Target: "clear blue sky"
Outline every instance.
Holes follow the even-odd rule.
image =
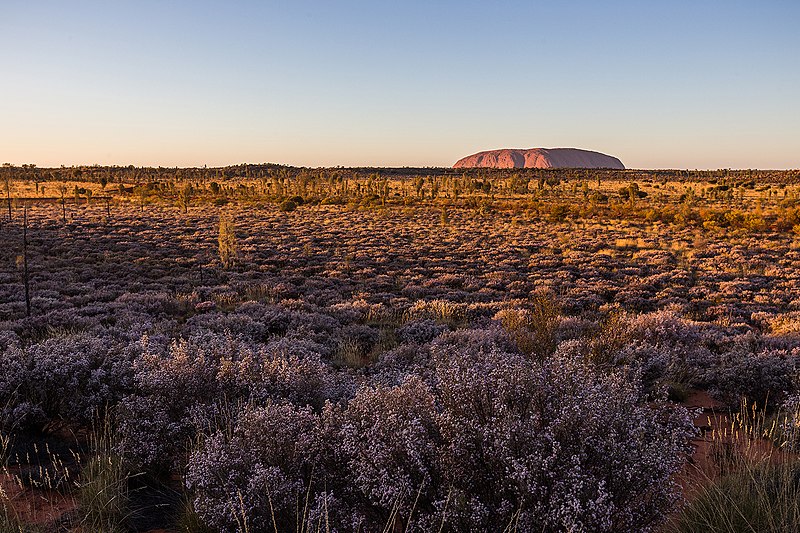
[[[0,162],[54,166],[61,164],[217,165],[264,161],[300,165],[449,166],[460,157],[480,150],[504,147],[578,147],[607,152],[634,168],[800,168],[800,3],[796,1],[620,1],[616,2],[332,1],[72,1],[0,0]]]

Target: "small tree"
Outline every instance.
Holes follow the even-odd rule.
[[[234,219],[229,215],[221,213],[219,225],[219,235],[218,239],[220,260],[224,268],[229,268],[235,265],[238,259],[238,254]]]
[[[188,213],[188,209],[193,194],[193,190],[191,185],[188,181],[181,189],[178,195],[178,200],[179,206],[183,209],[184,213]]]

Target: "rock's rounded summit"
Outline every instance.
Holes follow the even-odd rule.
[[[594,168],[625,169],[624,165],[618,158],[594,151],[572,148],[534,148],[530,149],[502,149],[479,152],[461,159],[454,164],[453,168]]]

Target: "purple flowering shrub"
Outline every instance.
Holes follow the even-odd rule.
[[[647,403],[636,375],[600,372],[580,357],[555,356],[542,362],[503,350],[491,340],[498,332],[472,331],[453,334],[433,349],[430,362],[433,372],[426,378],[410,376],[397,385],[363,385],[348,402],[327,406],[320,418],[303,408],[280,407],[282,414],[253,418],[248,410],[237,419],[232,438],[218,430],[193,454],[187,479],[196,496],[201,516],[224,531],[233,531],[244,518],[271,528],[265,486],[281,486],[289,496],[306,490],[309,500],[348,510],[326,518],[342,531],[358,525],[371,531],[399,519],[413,530],[427,531],[443,523],[450,529],[471,530],[514,524],[522,530],[572,531],[590,529],[598,531],[647,531],[661,522],[678,500],[678,488],[672,478],[682,465],[693,428],[686,409],[675,406]],[[261,434],[283,435],[277,423],[290,416],[287,427],[295,427],[295,418],[303,419],[303,436],[292,435],[298,445],[284,453],[286,441]],[[297,497],[286,497],[277,516],[296,516]],[[284,455],[291,465],[275,465],[275,457]],[[269,402],[262,412],[273,412],[278,404]],[[307,515],[319,517],[317,507]]]
[[[240,335],[253,341],[266,341],[273,336],[285,335],[289,329],[296,329],[302,322],[303,318],[301,314],[277,305],[264,305],[253,302],[245,302],[237,307],[234,311],[226,313],[220,312],[206,313],[195,315],[188,320],[184,328],[184,336],[190,336],[210,331],[221,334],[228,333],[235,335]]]
[[[547,530],[646,531],[665,516],[678,498],[678,488],[671,479],[681,466],[693,427],[685,409],[672,406],[650,406],[643,403],[643,393],[636,378],[622,373],[603,374],[579,358],[552,357],[537,365],[528,359],[493,348],[475,349],[467,346],[456,352],[440,352],[437,357],[437,389],[442,408],[439,424],[445,444],[442,458],[446,482],[458,497],[451,504],[453,519],[461,527],[489,527],[493,524],[516,522],[521,530]]]
[[[9,345],[7,349],[0,351],[0,394],[0,429],[11,431],[16,431],[42,427],[46,423],[47,418],[42,407],[36,404],[34,398],[30,397],[30,392],[26,385],[30,374],[28,359],[23,350],[17,345]]]
[[[571,345],[570,350],[592,356],[616,367],[636,368],[647,388],[656,389],[665,382],[681,383],[710,390],[715,396],[735,408],[743,398],[776,408],[795,390],[797,364],[800,351],[793,343],[749,331],[740,334],[736,329],[697,323],[680,317],[670,310],[638,315],[624,314],[615,315],[602,326],[594,338]]]
[[[208,333],[173,343],[165,350],[145,350],[135,362],[135,392],[122,400],[118,411],[120,447],[126,457],[143,466],[167,467],[179,457],[197,431],[214,424],[207,415],[213,412],[213,404],[255,401],[288,400],[298,405],[310,405],[320,409],[325,401],[349,394],[351,388],[345,375],[334,375],[318,353],[325,349],[310,341],[290,338],[279,338],[266,344],[255,345],[242,338]]]
[[[189,460],[186,485],[196,495],[194,505],[206,524],[223,533],[248,531],[294,530],[296,525],[296,513],[304,500],[323,446],[320,417],[308,408],[298,407],[291,404],[270,402],[261,407],[246,407],[228,431],[219,430],[206,439],[201,450],[195,452]]]
[[[365,510],[371,506],[383,510],[381,520],[388,521],[393,509],[398,510],[404,515],[410,512],[415,502],[422,503],[420,515],[424,514],[426,505],[435,495],[439,479],[438,450],[439,439],[436,418],[436,399],[432,391],[419,377],[408,377],[401,385],[390,387],[363,387],[339,414],[334,452],[347,466],[348,492],[353,492]]]
[[[129,353],[112,339],[79,334],[50,338],[24,348],[14,345],[0,353],[0,365],[3,369],[0,378],[0,405],[3,425],[21,429],[41,429],[50,423],[65,423],[84,428],[130,391],[133,384],[133,375]]]
[[[431,341],[443,333],[449,331],[448,327],[431,319],[421,319],[410,321],[397,329],[397,333],[401,342],[406,343],[424,344]]]
[[[299,405],[309,405],[321,410],[326,400],[337,400],[352,394],[353,386],[350,378],[347,374],[334,372],[331,366],[322,357],[329,352],[327,348],[312,341],[293,337],[282,337],[267,343],[245,357],[237,360],[226,359],[220,369],[218,378],[221,383],[236,384],[227,388],[238,390],[256,401],[262,402],[268,399],[285,399]]]
[[[133,365],[135,373],[135,391],[122,400],[117,410],[118,430],[118,447],[125,457],[138,465],[168,467],[192,435],[192,422],[188,416],[190,408],[199,403],[211,403],[219,391],[216,381],[217,368],[221,354],[211,342],[218,339],[210,335],[202,342],[187,341],[173,342],[167,349],[153,348],[146,338],[142,343],[142,352]]]
[[[618,366],[635,366],[642,370],[643,378],[648,382],[663,378],[681,381],[702,381],[701,372],[713,357],[699,326],[678,316],[673,311],[660,311],[646,314],[614,313],[601,322],[598,332],[592,340],[591,350],[594,358]]]
[[[783,418],[779,418],[780,422],[780,440],[779,444],[795,452],[800,448],[800,394],[796,393],[787,397],[781,407]]]
[[[730,406],[736,406],[743,400],[773,409],[778,407],[797,390],[797,376],[800,354],[796,350],[791,352],[784,350],[764,350],[756,353],[734,351],[724,354],[719,364],[708,370],[712,381],[711,389],[712,394]]]

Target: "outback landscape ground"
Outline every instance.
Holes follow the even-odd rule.
[[[267,164],[211,169],[92,167],[46,169],[4,166],[0,175],[0,532],[519,531],[796,531],[800,526],[798,440],[800,316],[800,171],[672,171],[540,169],[303,169]]]

